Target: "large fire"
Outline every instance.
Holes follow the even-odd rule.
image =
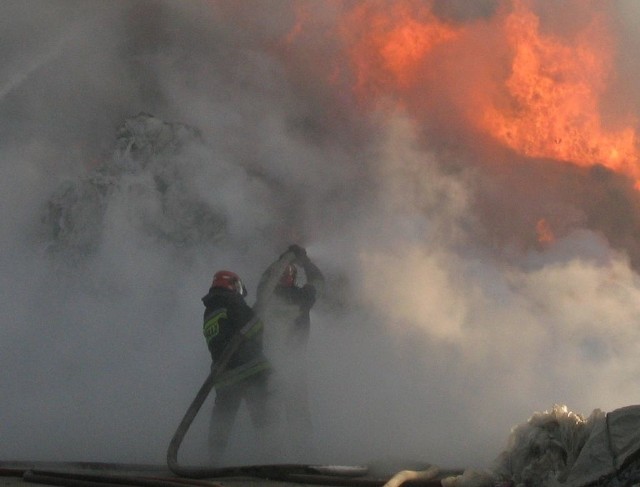
[[[506,18],[503,27],[505,38],[513,53],[511,73],[505,84],[512,104],[508,107],[488,106],[479,123],[493,136],[506,145],[527,156],[550,158],[582,165],[601,164],[611,169],[627,173],[636,179],[640,176],[635,130],[631,127],[616,131],[608,131],[603,126],[599,111],[599,99],[606,88],[612,65],[612,42],[603,17],[595,13],[591,23],[570,41],[540,34],[539,18],[521,0],[514,2],[513,10]]]
[[[383,2],[361,2],[346,14],[341,29],[341,35],[345,39],[355,78],[354,91],[360,99],[392,91],[401,92],[406,89],[411,89],[420,84],[418,73],[420,67],[428,57],[431,50],[439,44],[452,40],[457,36],[458,28],[441,22],[423,3],[406,1],[396,3],[393,9],[386,9]]]
[[[526,157],[551,159],[583,166],[600,164],[638,181],[640,177],[638,145],[634,118],[604,122],[601,103],[613,74],[616,39],[605,10],[589,2],[589,15],[577,30],[560,34],[545,30],[532,0],[503,0],[490,15],[469,21],[448,21],[435,14],[434,3],[422,0],[374,0],[366,2],[337,1],[331,4],[340,12],[331,34],[342,41],[344,57],[337,60],[345,78],[349,78],[355,99],[371,107],[381,98],[391,99],[418,119],[433,117],[423,102],[441,95],[448,88],[434,85],[442,73],[447,72],[442,84],[457,76],[454,88],[456,103],[469,105],[464,116],[468,124],[499,143]],[[498,37],[499,52],[478,49],[484,38],[472,34],[481,29]],[[456,53],[476,52],[478,59],[456,67]],[[492,75],[476,82],[478,66],[501,66],[492,71]]]

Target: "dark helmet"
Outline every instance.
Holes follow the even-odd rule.
[[[297,273],[297,267],[292,264],[288,264],[285,268],[279,282],[280,285],[284,287],[292,287],[295,285]]]
[[[246,288],[237,274],[233,272],[224,270],[220,270],[214,274],[213,281],[211,287],[214,288],[221,288],[229,290],[237,293],[242,296],[246,296],[247,292]]]

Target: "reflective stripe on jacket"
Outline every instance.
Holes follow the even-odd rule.
[[[218,390],[221,388],[235,384],[256,374],[270,370],[270,364],[266,359],[262,358],[247,363],[240,366],[224,372],[218,375],[214,382],[214,387]]]

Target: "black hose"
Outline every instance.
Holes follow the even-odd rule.
[[[204,484],[194,481],[186,481],[183,479],[175,479],[148,478],[120,475],[94,474],[88,474],[65,472],[38,471],[28,470],[22,476],[23,480],[27,482],[61,486],[66,487],[98,487],[117,486],[154,487],[182,487],[187,483],[193,486],[204,487]],[[206,487],[217,487],[220,485],[207,482]]]
[[[226,348],[222,356],[204,382],[185,414],[170,442],[167,452],[167,464],[169,468],[175,475],[194,479],[201,478],[214,478],[247,476],[273,480],[289,481],[293,475],[300,477],[295,481],[303,484],[305,478],[311,483],[316,483],[323,479],[348,479],[364,475],[367,471],[366,467],[347,468],[294,464],[257,465],[215,468],[211,467],[181,466],[177,459],[180,446],[187,432],[213,387],[216,377],[225,370],[228,362],[245,338],[238,333],[232,340]],[[253,307],[256,320],[260,319],[263,311],[268,302],[271,298],[276,285],[285,267],[294,261],[296,257],[290,250],[280,258],[269,279],[263,286],[256,302]],[[383,481],[374,485],[383,485]]]
[[[39,474],[32,471],[26,471],[22,478],[24,482],[59,486],[64,487],[121,487],[122,484],[107,482],[101,482],[84,480],[48,475]]]
[[[20,475],[11,476],[21,476],[24,482],[67,487],[121,487],[125,486],[140,487],[182,487],[186,486],[195,487],[222,487],[222,484],[179,478],[155,478],[102,474],[89,474],[27,470]],[[389,478],[358,478],[307,473],[301,473],[307,468],[314,468],[301,465],[262,465],[260,466],[248,466],[224,469],[227,477],[233,476],[265,478],[274,481],[293,482],[299,484],[308,484],[341,487],[383,487]],[[440,487],[440,480],[431,480],[427,481],[409,481],[404,485],[418,487]]]
[[[283,480],[289,482],[304,484],[323,485],[335,487],[383,487],[390,479],[390,477],[384,478],[367,478],[337,477],[324,475],[302,474],[289,474]],[[441,478],[426,480],[408,480],[401,485],[404,487],[441,487]]]
[[[169,469],[178,476],[197,478],[205,478],[212,475],[208,472],[203,472],[205,469],[194,467],[184,467],[178,464],[177,459],[179,448],[185,435],[211,390],[214,383],[214,371],[212,371],[205,380],[184,416],[181,422],[173,436],[167,452],[167,464]],[[208,469],[214,471],[218,469]]]
[[[217,362],[202,385],[180,423],[170,442],[167,452],[167,464],[170,470],[178,476],[193,478],[204,478],[243,475],[248,474],[265,478],[283,475],[287,472],[294,472],[303,473],[308,471],[295,465],[273,465],[251,466],[219,468],[197,467],[186,467],[179,464],[177,459],[180,446],[188,430],[213,387],[216,377],[225,370],[228,363],[244,340],[244,335],[236,334],[226,348],[221,358]],[[279,278],[285,267],[295,260],[293,252],[289,251],[281,257],[276,268],[265,285],[253,307],[255,320],[261,319],[262,312],[272,295]]]

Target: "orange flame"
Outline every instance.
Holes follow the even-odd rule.
[[[555,242],[555,237],[553,232],[549,224],[546,219],[543,218],[537,221],[536,227],[537,239],[540,244],[549,244]]]
[[[433,12],[433,2],[425,0],[376,0],[357,2],[335,0],[331,3],[337,13],[333,30],[328,29],[329,35],[343,44],[342,51],[328,71],[332,77],[329,82],[348,82],[357,100],[364,106],[373,106],[378,99],[390,97],[419,120],[432,120],[439,115],[429,112],[435,106],[447,117],[453,112],[499,143],[527,157],[552,159],[584,166],[600,164],[631,177],[640,189],[640,157],[634,118],[617,120],[618,126],[607,126],[601,114],[601,103],[612,77],[616,40],[604,7],[595,2],[585,7],[578,1],[575,6],[583,9],[582,29],[557,36],[540,27],[541,19],[534,11],[532,0],[503,0],[491,17],[456,23],[444,21]],[[501,52],[492,52],[490,47],[479,48],[488,35],[500,37],[494,47]],[[293,43],[303,26],[298,22],[287,39]],[[439,97],[443,96],[458,106],[443,110]],[[298,15],[298,19],[311,23],[310,16]],[[458,60],[457,55],[465,57],[465,63]]]
[[[419,68],[423,65],[430,51],[437,45],[454,39],[457,35],[458,29],[439,20],[425,2],[408,0],[394,3],[390,9],[386,2],[360,2],[345,17],[341,33],[348,45],[349,55],[354,68],[355,84],[354,90],[358,98],[362,100],[370,97],[372,93],[379,95],[389,91],[401,91],[410,87],[416,82]]]
[[[636,135],[633,127],[610,133],[603,128],[599,112],[599,97],[605,89],[612,63],[611,41],[602,17],[596,15],[591,24],[570,44],[563,40],[539,34],[539,17],[530,11],[522,0],[515,0],[513,12],[506,18],[504,28],[505,36],[514,53],[511,74],[505,84],[514,105],[510,108],[488,107],[480,123],[494,137],[509,147],[527,156],[551,158],[581,165],[602,164],[614,170],[626,172],[635,178],[640,177],[637,167],[638,160]]]

